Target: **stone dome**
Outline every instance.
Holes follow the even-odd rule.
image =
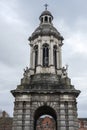
[[[29,37],[29,39],[30,41],[36,39],[34,38],[38,38],[38,36],[53,36],[59,40],[63,40],[63,37],[61,35],[53,25],[52,23],[53,17],[51,13],[49,12],[51,11],[46,10],[42,12],[39,18],[41,22],[39,26],[40,27],[37,27],[35,31],[32,33],[31,37]]]
[[[59,33],[55,27],[50,24],[41,24],[40,26],[36,28],[36,29],[32,34],[30,38],[29,36],[29,40],[34,40],[34,39],[39,37],[37,36],[49,36],[53,35],[54,37],[58,39],[63,40],[63,38],[60,33]]]
[[[39,18],[40,18],[45,15],[48,15],[52,17],[53,20],[53,17],[50,11],[46,10],[42,12]]]

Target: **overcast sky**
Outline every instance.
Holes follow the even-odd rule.
[[[43,10],[44,10],[44,6],[42,6],[46,3],[49,5],[48,10],[53,14],[54,18],[53,24],[58,30],[64,38],[64,45],[62,49],[63,53],[62,52],[63,62],[63,66],[67,64],[69,65],[68,72],[69,77],[72,79],[72,84],[75,85],[75,88],[81,90],[81,93],[77,100],[78,104],[78,117],[86,117],[87,119],[87,0],[0,0],[0,110],[6,110],[12,117],[13,113],[13,105],[14,99],[10,92],[10,90],[11,90],[15,89],[18,84],[20,84],[20,80],[23,76],[23,69],[27,66],[29,66],[29,56],[30,50],[29,52],[28,38],[39,24],[39,17]]]

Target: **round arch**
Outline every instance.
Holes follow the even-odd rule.
[[[36,127],[37,121],[39,118],[40,117],[44,115],[48,115],[52,117],[55,121],[56,126],[56,130],[57,130],[57,116],[56,111],[52,108],[48,106],[42,106],[40,107],[35,111],[34,116],[34,130],[36,130]]]

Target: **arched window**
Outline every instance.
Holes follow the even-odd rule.
[[[41,23],[43,23],[43,16],[41,19]]]
[[[48,22],[48,18],[49,17],[45,16],[45,22]]]
[[[49,17],[49,21],[51,24],[51,17]]]
[[[58,46],[54,45],[53,50],[53,55],[54,65],[56,69],[57,67],[57,47]]]
[[[48,46],[49,48],[48,44],[45,43],[43,46],[43,65],[44,67],[48,67],[49,63],[49,50]]]
[[[37,66],[38,62],[38,46],[37,44],[34,48],[35,52],[35,68]]]

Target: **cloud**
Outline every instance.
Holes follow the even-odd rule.
[[[0,105],[1,103],[0,110],[4,111],[3,110],[7,111],[10,115],[11,117],[13,114],[13,103],[14,99],[10,92],[6,90],[5,89],[2,93],[0,90],[0,96],[4,98],[0,98]]]
[[[26,40],[29,38],[25,36],[28,36],[28,31],[26,30],[27,26],[27,23],[21,19],[20,18],[18,14],[14,9],[12,5],[14,5],[13,3],[16,1],[10,3],[10,0],[9,1],[5,3],[4,1],[0,1],[0,8],[1,6],[0,11],[0,37],[1,35],[0,42],[0,59],[2,63],[3,61],[3,63],[11,66],[15,66],[16,64],[16,66],[21,65],[25,62],[27,55],[28,57],[28,52],[27,54],[26,56],[25,50],[28,50],[28,47],[25,45],[28,45],[28,41]],[[22,57],[24,56],[25,58],[23,59]]]
[[[43,5],[46,4],[42,1],[38,0],[38,2],[33,0],[32,1],[26,0],[26,2],[22,0],[0,0],[0,70],[1,75],[0,80],[0,92],[2,99],[0,99],[1,108],[0,109],[7,110],[12,116],[13,103],[13,99],[14,99],[10,92],[11,89],[15,89],[16,87],[20,82],[21,76],[22,78],[23,68],[27,65],[29,65],[29,51],[28,38],[37,26],[38,26],[39,22],[39,18],[40,14],[44,9]],[[87,70],[87,50],[86,52],[87,44],[87,13],[86,15],[87,10],[86,5],[87,5],[87,1],[85,0],[76,0],[78,1],[73,0],[69,0],[66,2],[62,0],[60,2],[58,1],[49,0],[47,2],[49,5],[48,9],[53,11],[51,11],[54,16],[54,20],[53,22],[55,26],[58,30],[63,36],[65,40],[64,41],[64,46],[62,47],[63,59],[63,65],[68,64],[69,66],[68,73],[72,80],[72,84],[74,84],[76,89],[80,89],[82,91],[79,97],[78,98],[78,107],[79,117],[87,117],[86,111],[87,107],[86,100],[87,93],[86,89],[87,85]]]
[[[79,117],[81,117],[84,118],[82,117],[87,118],[87,114],[86,116],[87,110],[87,102],[86,104],[87,100],[87,90],[85,93],[85,91],[81,94],[80,95],[77,101],[78,101],[78,113]],[[86,89],[85,88],[85,90],[86,90]]]
[[[22,78],[23,74],[23,68],[27,65],[29,64],[29,48],[27,38],[28,40],[28,30],[26,30],[28,24],[27,24],[25,20],[21,19],[19,14],[15,9],[17,6],[16,0],[13,0],[12,2],[9,0],[8,1],[2,0],[0,2],[0,94],[2,98],[1,97],[0,104],[0,109],[8,111],[8,112],[12,117],[13,103],[13,97],[10,92],[10,90],[15,89],[18,84],[20,83],[20,79]],[[25,52],[26,50],[26,54]]]
[[[2,16],[2,18],[7,22],[11,24],[13,24],[18,22],[18,16],[17,14],[16,11],[14,11],[13,5],[15,5],[14,0],[13,0],[13,2],[10,1],[8,0],[8,1],[5,1],[5,0],[2,1],[2,0],[0,1],[0,16]],[[14,3],[14,4],[13,4]],[[17,5],[17,4],[16,5]]]
[[[76,86],[75,87],[76,89],[81,90],[81,94],[79,96],[77,100],[78,104],[78,117],[87,117],[86,110],[87,112],[87,105],[86,101],[87,93],[86,88],[87,90],[87,82],[86,84],[87,78],[87,47],[87,19],[84,17],[77,17],[73,22],[71,27],[71,24],[68,24],[66,20],[62,18],[60,20],[56,19],[55,22],[56,28],[57,26],[59,33],[61,29],[61,35],[62,33],[65,39],[64,41],[63,52],[63,65],[66,64],[67,64],[69,65],[68,72],[70,78],[71,76],[72,84]]]
[[[86,49],[87,45],[86,42],[87,44],[87,39],[85,34],[81,32],[76,32],[72,33],[72,34],[67,40],[66,38],[66,43],[70,46],[71,50],[70,48],[71,52],[71,53],[75,54],[74,55],[78,53],[78,54],[87,55],[87,50]]]

